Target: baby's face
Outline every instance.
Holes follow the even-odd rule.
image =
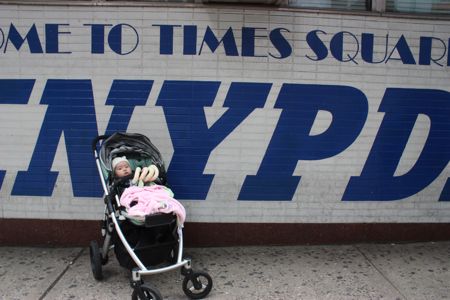
[[[129,165],[126,161],[122,161],[116,166],[115,171],[115,176],[118,177],[124,177],[130,175],[132,171]]]

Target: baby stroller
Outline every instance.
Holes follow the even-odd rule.
[[[112,161],[115,157],[126,156],[132,169],[153,164],[159,169],[159,176],[156,180],[157,184],[166,185],[167,181],[165,167],[160,153],[147,137],[141,134],[125,133],[116,133],[110,136],[98,136],[93,140],[92,147],[104,191],[105,212],[102,227],[103,244],[100,248],[96,240],[90,242],[90,253],[91,269],[96,280],[102,280],[102,265],[107,264],[109,250],[114,249],[115,254],[121,266],[131,270],[132,299],[150,299],[155,300],[162,299],[160,292],[154,287],[144,282],[142,276],[155,274],[181,268],[181,273],[184,277],[182,288],[185,294],[192,299],[201,299],[207,296],[212,288],[212,278],[205,272],[194,272],[191,267],[191,260],[183,257],[183,237],[182,230],[174,214],[154,214],[145,216],[145,219],[132,219],[121,205],[119,199],[129,179],[115,181],[113,177]]]

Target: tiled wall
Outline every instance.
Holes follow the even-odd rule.
[[[450,215],[450,191],[448,161],[450,150],[448,119],[450,100],[449,50],[450,22],[443,20],[399,19],[386,17],[312,13],[298,11],[237,8],[173,7],[134,7],[28,6],[0,5],[0,87],[0,202],[0,218],[81,219],[100,219],[103,211],[102,191],[90,151],[89,139],[110,129],[122,129],[147,135],[160,150],[174,179],[173,189],[187,209],[189,222],[274,222],[286,223],[377,222],[448,222]],[[220,40],[231,27],[238,54],[228,56],[222,43],[213,53],[203,39],[208,28]],[[13,42],[12,23],[22,38],[35,26],[39,38],[32,54],[27,41],[17,50]],[[111,24],[105,27],[104,53],[92,53],[92,26],[86,24]],[[160,54],[161,34],[161,25],[181,25],[173,29],[173,54]],[[242,56],[242,27],[255,28],[256,41],[253,56]],[[122,28],[122,55],[115,53],[108,45],[108,34],[116,24],[128,24]],[[184,55],[184,26],[197,29],[196,55]],[[373,61],[382,63],[369,63],[362,58],[362,33],[375,35]],[[284,28],[282,40],[291,46],[291,51],[280,60],[279,44],[266,37],[277,28]],[[316,30],[328,56],[320,60],[307,36]],[[45,24],[59,24],[58,49],[54,54],[46,41],[55,41],[51,32],[45,32]],[[360,182],[354,189],[359,196],[347,196],[351,177],[360,176],[366,169],[367,189]],[[330,44],[332,40],[339,45],[339,32],[344,32],[343,62],[333,56]],[[143,82],[149,93],[140,104],[128,104],[135,100],[133,85]],[[120,109],[113,112],[117,107],[111,95],[112,85],[124,79]],[[424,37],[433,37],[431,55],[437,62],[419,64],[420,54],[425,60],[427,51]],[[301,86],[306,94],[298,95],[286,92],[288,104],[282,104],[286,83]],[[21,103],[16,102],[22,89],[11,86],[23,84],[25,80],[32,80],[32,88]],[[390,88],[410,89],[405,95],[387,99],[385,93]],[[257,84],[256,90],[263,94],[259,104],[250,105],[254,95],[250,88]],[[334,104],[329,111],[308,106],[310,96],[312,103]],[[399,163],[390,161],[389,148],[400,153]],[[280,158],[273,153],[280,149],[280,156],[288,156],[290,146],[298,150],[291,158]],[[258,174],[257,184],[250,184],[247,176]],[[85,84],[82,92],[76,90],[76,82]],[[292,176],[301,177],[299,184],[291,183]],[[205,95],[203,86],[211,87],[212,94]],[[312,135],[318,137],[321,142],[313,145]],[[412,125],[408,121],[414,112],[416,120]],[[178,156],[178,165],[169,165]],[[286,190],[293,187],[294,191],[286,196]],[[309,129],[306,117],[312,117]],[[348,62],[347,54],[356,58]],[[415,63],[408,62],[411,53]]]

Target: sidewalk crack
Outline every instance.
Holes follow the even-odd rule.
[[[83,247],[75,257],[74,259],[70,261],[64,270],[58,276],[52,283],[45,291],[39,299],[39,300],[43,300],[47,295],[60,280],[68,270],[70,267],[72,265],[80,258],[84,251],[84,249]]]
[[[357,250],[366,260],[387,282],[400,294],[403,299],[408,300],[408,298],[401,292],[399,288],[397,288],[393,282],[373,263],[370,259],[358,246],[354,245],[354,246]]]

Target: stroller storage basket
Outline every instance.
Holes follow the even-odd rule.
[[[143,264],[147,266],[154,266],[162,264],[174,263],[176,259],[177,251],[178,238],[176,230],[176,216],[168,214],[160,214],[162,215],[147,216],[145,226],[136,225],[129,220],[125,220],[121,225],[122,232],[127,238],[128,243],[139,257]],[[125,247],[116,233],[113,239],[115,245],[114,250],[117,258],[121,266],[130,270],[137,266],[128,253]]]

